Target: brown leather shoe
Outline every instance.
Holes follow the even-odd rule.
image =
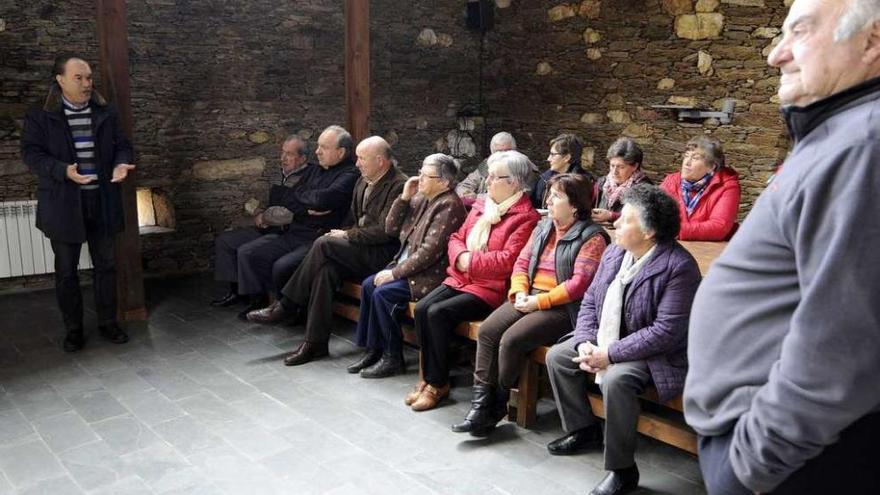
[[[450,389],[448,384],[442,387],[437,388],[429,384],[428,383],[417,399],[411,406],[412,410],[417,411],[425,411],[435,408],[442,399],[448,397]]]
[[[286,312],[280,301],[276,301],[264,308],[248,312],[247,315],[247,320],[256,323],[270,324],[279,322],[287,316]]]
[[[427,385],[426,381],[420,380],[416,385],[412,391],[405,397],[405,404],[410,407],[418,398]]]
[[[329,354],[328,343],[321,343],[303,342],[294,352],[284,358],[284,364],[287,366],[295,366],[305,364],[315,359],[328,356]]]

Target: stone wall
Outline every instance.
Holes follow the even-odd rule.
[[[344,60],[344,13],[338,0],[279,2],[256,0],[245,4],[229,0],[182,1],[168,0],[133,0],[128,2],[131,79],[138,186],[156,188],[169,197],[176,213],[176,232],[142,236],[144,265],[147,273],[208,270],[212,265],[213,240],[218,232],[244,220],[244,204],[253,197],[264,201],[269,177],[277,172],[280,139],[295,132],[315,143],[320,130],[331,123],[345,124]],[[456,113],[476,100],[476,36],[464,29],[463,2],[409,1],[405,9],[392,0],[373,0],[371,11],[373,131],[390,139],[404,171],[416,171],[425,155],[447,147],[445,136],[456,127]],[[37,180],[23,167],[18,152],[21,122],[25,109],[45,96],[53,55],[61,49],[82,52],[98,72],[93,2],[14,1],[0,8],[0,64],[0,201],[33,197]],[[437,33],[432,41],[421,36],[426,29]]]
[[[561,132],[576,132],[585,140],[594,170],[599,174],[607,173],[606,149],[620,135],[634,137],[645,149],[645,170],[658,182],[666,174],[678,169],[685,141],[700,133],[712,134],[724,144],[729,164],[740,172],[743,186],[742,216],[748,211],[778,161],[784,157],[788,146],[775,95],[779,71],[766,66],[765,57],[788,11],[782,0],[592,0],[576,1],[518,0],[497,2],[508,7],[496,10],[496,28],[489,34],[487,58],[490,116],[500,118],[502,127],[513,132],[527,153],[538,162],[545,162],[549,140]],[[717,119],[678,122],[671,110],[654,109],[651,105],[672,104],[719,111],[724,97],[736,100],[735,114],[731,125],[721,125]]]
[[[480,34],[465,29],[464,2],[371,0],[372,131],[389,139],[404,170],[413,173],[428,153],[455,149],[470,167],[484,154],[488,135],[509,129],[536,163],[544,164],[548,140],[564,130],[579,133],[588,144],[587,162],[600,174],[607,170],[603,151],[619,135],[636,137],[646,150],[646,171],[656,179],[677,168],[684,142],[697,133],[713,134],[725,144],[730,164],[742,173],[745,193],[741,212],[746,212],[788,147],[774,98],[778,74],[763,61],[785,15],[784,0],[496,0],[495,27],[481,41]],[[231,0],[133,0],[128,2],[131,71],[139,186],[157,188],[171,200],[176,214],[176,232],[142,237],[146,273],[209,270],[214,236],[243,217],[246,201],[265,198],[267,178],[277,170],[279,140],[293,132],[314,141],[324,125],[344,122],[344,16],[339,0],[280,2],[257,0],[244,5]],[[37,181],[21,164],[18,145],[22,114],[28,105],[41,101],[47,89],[52,56],[61,48],[77,51],[97,62],[93,3],[77,0],[63,2],[11,0],[0,8],[0,201],[33,197]],[[724,126],[716,120],[677,122],[671,111],[654,109],[653,104],[682,104],[718,110],[724,97],[737,101],[733,124]],[[477,113],[470,130],[458,131],[457,116]]]

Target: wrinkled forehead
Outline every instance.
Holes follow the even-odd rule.
[[[800,25],[828,27],[828,29],[833,29],[842,14],[849,8],[851,0],[796,0],[791,7],[787,16],[783,24],[783,30],[787,32]]]

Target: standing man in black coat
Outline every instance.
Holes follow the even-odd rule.
[[[128,336],[117,324],[116,280],[113,236],[125,227],[120,184],[134,167],[132,146],[122,132],[116,110],[93,89],[91,67],[82,58],[68,54],[57,56],[54,65],[54,78],[43,106],[32,108],[25,117],[21,146],[23,161],[39,178],[37,195],[38,205],[36,226],[50,239],[55,258],[56,294],[67,332],[63,345],[65,352],[81,350],[85,343],[83,328],[83,306],[77,271],[82,243],[87,241],[94,268],[94,295],[100,334],[115,344],[128,342]]]

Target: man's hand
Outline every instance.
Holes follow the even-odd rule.
[[[610,363],[607,352],[602,350],[596,346],[589,342],[584,342],[578,346],[578,356],[572,359],[573,362],[579,363],[579,368],[584,371],[591,373],[596,373],[608,367]]]
[[[83,185],[88,184],[96,180],[96,177],[91,175],[82,175],[77,172],[78,164],[75,163],[67,166],[66,173],[67,178],[76,183]]]
[[[256,227],[262,229],[268,227],[264,220],[263,213],[264,212],[261,212],[254,216],[254,222]]]
[[[321,211],[308,209],[307,212],[309,215],[316,216],[324,216],[329,214],[333,211],[331,210]]]
[[[419,177],[415,176],[411,177],[406,181],[401,194],[401,200],[407,201],[411,199],[418,191]]]
[[[345,230],[337,229],[333,229],[331,230],[325,234],[327,236],[336,238],[347,239],[347,234]]]
[[[602,223],[608,223],[612,221],[613,216],[612,212],[606,209],[596,208],[591,210],[591,217],[593,222]]]
[[[131,164],[126,164],[122,163],[115,166],[113,170],[111,182],[116,183],[122,182],[127,176],[129,171],[135,169],[135,165]]]
[[[455,262],[455,266],[457,270],[464,273],[468,272],[469,265],[470,263],[470,259],[471,255],[469,251],[465,251],[458,256]]]
[[[373,281],[375,286],[379,287],[385,284],[394,280],[394,276],[392,274],[391,270],[387,269],[381,271],[376,274]]]
[[[539,309],[538,304],[538,299],[536,295],[528,295],[524,297],[518,297],[514,304],[514,308],[519,311],[523,313],[530,313],[535,311]]]

